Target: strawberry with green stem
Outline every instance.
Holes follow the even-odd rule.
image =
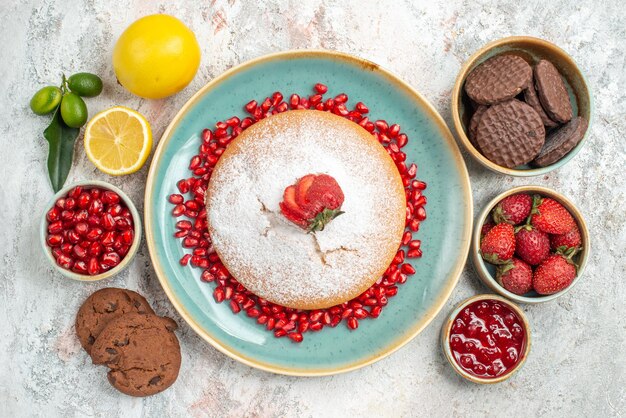
[[[295,184],[287,187],[284,192],[282,201],[279,205],[284,216],[290,221],[308,232],[322,231],[328,223],[345,212],[340,210],[344,200],[344,194],[336,180],[327,174],[308,174],[299,179]]]
[[[487,232],[481,241],[480,246],[480,252],[484,260],[492,264],[499,265],[504,264],[512,258],[515,250],[515,237],[513,225],[506,223],[497,224]]]

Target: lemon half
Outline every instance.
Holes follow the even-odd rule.
[[[87,156],[97,168],[108,174],[116,176],[134,173],[144,165],[151,151],[152,145],[152,134],[150,124],[142,115],[131,109],[120,106],[116,106],[95,115],[88,123],[84,135],[84,145]]]

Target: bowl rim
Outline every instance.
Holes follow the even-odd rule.
[[[451,312],[443,323],[441,333],[441,344],[444,355],[456,373],[468,380],[474,383],[487,385],[492,384],[499,383],[508,379],[521,369],[529,355],[532,343],[531,338],[531,329],[530,324],[523,310],[513,302],[500,296],[493,294],[479,294],[467,298],[461,302]],[[472,375],[460,367],[454,358],[449,344],[449,340],[452,324],[454,320],[461,310],[470,304],[482,300],[495,300],[502,303],[515,312],[524,325],[526,342],[523,355],[516,365],[506,373],[500,376],[493,378],[483,378]]]
[[[126,268],[130,263],[136,254],[140,245],[142,234],[141,217],[130,197],[119,188],[107,182],[98,180],[83,180],[65,186],[52,196],[46,205],[43,212],[40,223],[40,242],[46,258],[55,269],[64,276],[77,281],[86,282],[92,282],[99,281],[114,276]],[[63,268],[57,264],[46,241],[48,220],[46,218],[47,212],[54,206],[56,201],[77,186],[94,186],[110,190],[116,192],[127,206],[133,218],[134,226],[134,240],[127,254],[117,266],[112,269],[100,274],[92,276],[79,274]]]
[[[560,193],[554,190],[544,186],[534,185],[517,186],[499,194],[489,201],[477,217],[474,223],[474,229],[472,239],[471,256],[475,270],[482,282],[498,294],[518,303],[525,303],[532,304],[541,303],[553,300],[568,292],[579,281],[582,276],[590,254],[590,238],[587,226],[583,216],[579,209],[568,199]],[[582,243],[582,250],[580,254],[577,276],[569,286],[559,292],[549,295],[528,297],[530,296],[516,295],[500,286],[487,270],[481,256],[479,254],[481,230],[484,222],[490,212],[496,205],[500,201],[506,197],[512,195],[521,193],[535,193],[552,198],[565,206],[575,220],[580,230]]]
[[[450,110],[452,114],[453,124],[459,141],[470,155],[484,167],[494,172],[517,177],[531,177],[545,174],[563,166],[576,156],[586,142],[591,129],[594,112],[593,95],[589,87],[589,83],[584,73],[568,53],[556,45],[544,39],[528,36],[509,36],[492,41],[486,44],[469,57],[464,63],[458,73],[452,91],[451,105]],[[470,69],[481,56],[493,49],[514,42],[530,42],[552,50],[558,54],[565,61],[573,67],[581,77],[589,104],[589,116],[588,125],[584,135],[580,142],[562,158],[554,163],[545,167],[526,169],[507,168],[494,163],[482,155],[471,143],[465,132],[460,116],[459,107],[464,82]]]

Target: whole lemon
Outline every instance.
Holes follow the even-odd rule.
[[[133,23],[122,33],[115,46],[113,53],[113,65],[116,76],[119,82],[132,93],[145,98],[155,99],[167,97],[180,91],[191,82],[199,67],[201,54],[199,45],[193,32],[179,20],[175,17],[163,14],[156,14],[143,17]]]

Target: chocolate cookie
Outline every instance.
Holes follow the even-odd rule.
[[[147,313],[154,314],[154,312],[144,297],[133,291],[117,288],[103,288],[90,295],[81,306],[77,314],[75,325],[77,336],[83,348],[90,354],[93,343],[109,321],[122,315],[130,312]]]
[[[473,114],[469,124],[468,137],[473,146],[477,149],[480,149],[476,140],[476,135],[479,121],[481,117],[488,108],[488,106],[479,106]]]
[[[573,117],[573,113],[568,92],[560,74],[551,62],[542,59],[534,68],[534,72],[535,86],[542,106],[551,120],[561,123],[566,123]]]
[[[588,125],[586,119],[580,117],[576,117],[566,124],[549,134],[546,139],[545,144],[538,155],[532,163],[537,166],[544,167],[553,164],[562,158],[578,144],[584,136]]]
[[[92,350],[93,364],[104,364],[111,369],[108,373],[108,379],[112,386],[125,394],[133,396],[148,396],[161,392],[174,383],[177,378],[181,363],[181,354],[178,340],[173,331],[178,327],[172,319],[149,314],[128,313],[110,321],[94,343]]]
[[[536,157],[545,141],[545,129],[540,117],[529,105],[518,100],[514,99],[490,107],[484,113],[480,119],[478,126],[476,139],[482,154],[491,161],[504,167],[513,168],[531,161]]]
[[[532,77],[532,69],[528,63],[521,57],[514,55],[508,55],[505,54],[492,57],[472,70],[465,80],[465,91],[472,100],[480,104],[487,105],[499,103],[513,98],[520,93],[528,84]]]
[[[524,91],[524,101],[528,104],[537,112],[541,119],[544,125],[548,128],[552,128],[558,126],[558,123],[550,119],[544,110],[537,94],[536,89],[533,82],[531,82]]]

